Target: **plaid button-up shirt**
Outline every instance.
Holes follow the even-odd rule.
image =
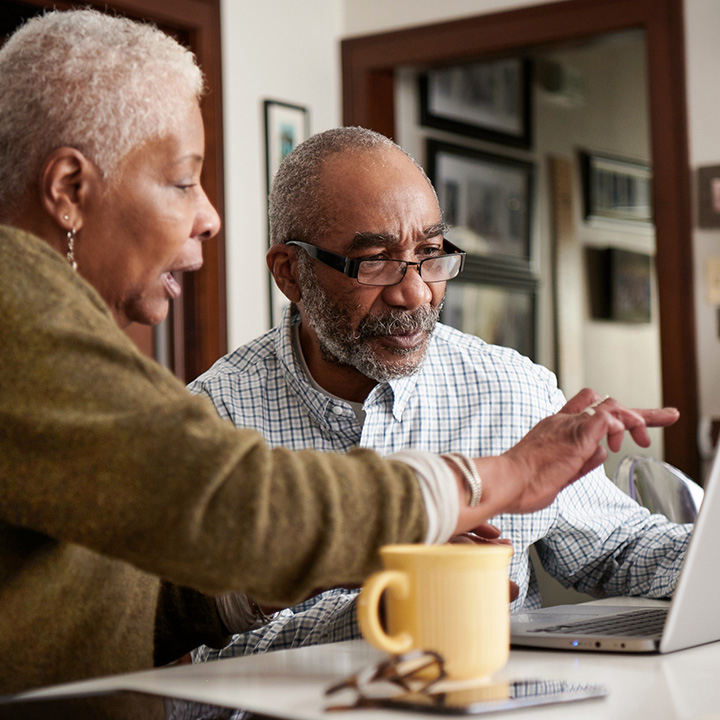
[[[509,349],[496,346],[438,323],[421,369],[412,376],[375,385],[362,406],[366,416],[362,426],[350,404],[330,396],[315,387],[294,352],[291,326],[299,317],[288,308],[279,326],[226,356],[189,386],[191,391],[208,395],[221,415],[241,427],[251,427],[262,433],[269,445],[343,452],[354,446],[369,447],[385,455],[408,447],[437,453],[457,451],[473,456],[499,455],[517,442],[539,421],[566,403],[551,372]],[[502,515],[491,520],[514,545],[510,574],[521,590],[511,610],[541,606],[541,598],[528,550],[534,544],[545,569],[563,584],[592,594],[664,597],[672,594],[692,526],[674,524],[640,507],[613,484],[599,468],[564,490],[548,508],[528,515]],[[210,659],[358,637],[353,608],[356,591],[334,590],[277,614],[269,625],[236,638],[222,651],[201,648],[195,659]]]

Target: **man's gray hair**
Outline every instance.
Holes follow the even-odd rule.
[[[95,163],[105,177],[110,176],[128,152],[145,141],[169,134],[187,112],[188,102],[200,100],[203,90],[203,76],[191,52],[153,26],[87,9],[68,11],[54,11],[31,19],[15,32],[0,50],[0,217],[11,218],[14,206],[35,181],[43,161],[57,147],[70,146],[79,150]]]
[[[328,130],[314,135],[296,147],[282,162],[274,178],[269,198],[270,244],[283,243],[292,238],[312,243],[313,238],[322,237],[330,219],[326,217],[328,207],[324,191],[320,185],[325,161],[331,156],[340,153],[360,153],[378,151],[398,150],[408,157],[432,186],[423,168],[397,144],[382,134],[360,127],[342,127]]]

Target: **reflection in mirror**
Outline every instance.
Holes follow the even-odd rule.
[[[476,256],[468,256],[467,268],[477,268],[480,276],[454,281],[444,320],[491,342],[510,344],[557,373],[560,386],[568,397],[588,385],[633,407],[662,406],[658,302],[654,262],[656,233],[647,212],[648,199],[638,184],[644,171],[649,175],[651,160],[645,33],[639,29],[602,36],[568,46],[535,48],[508,66],[509,58],[502,58],[505,66],[526,68],[530,75],[527,113],[529,148],[515,139],[489,135],[485,127],[474,133],[466,111],[462,128],[432,121],[422,125],[423,83],[429,68],[405,67],[395,71],[397,141],[427,168],[432,164],[427,147],[452,145],[486,160],[504,159],[532,165],[531,196],[527,204],[530,256],[523,270],[514,258],[506,278],[498,274],[498,257],[481,249],[493,247],[493,239],[484,238],[477,222],[465,222],[456,205],[443,208],[456,216],[449,237]],[[622,258],[644,258],[650,272],[643,279],[650,291],[649,315],[593,317],[590,288],[597,286],[592,263],[587,263],[587,250],[603,251],[614,261],[616,279],[634,275],[622,266]],[[616,218],[586,212],[585,194],[587,176],[582,171],[583,157],[620,159],[615,175],[602,175],[602,208],[613,207]],[[525,283],[536,283],[530,322],[525,311],[504,314],[518,325],[509,329],[489,316],[498,312],[498,293],[513,288],[513,281],[522,276]],[[456,203],[463,193],[462,185],[451,190],[437,183],[441,204]],[[653,445],[647,454],[663,458],[663,432],[651,431]],[[606,471],[611,477],[619,458],[633,450],[629,444],[607,460]],[[483,263],[490,263],[495,283],[491,293],[482,275]],[[470,185],[481,181],[467,174],[466,196],[479,195]],[[486,85],[481,100],[487,105],[493,93]],[[477,217],[478,208],[465,211],[465,218]],[[629,182],[624,167],[635,173]],[[436,104],[433,115],[444,113]]]

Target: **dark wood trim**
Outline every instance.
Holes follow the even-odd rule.
[[[692,226],[691,187],[686,106],[684,30],[681,0],[667,0],[655,3],[648,10],[647,36],[653,177],[654,214],[656,230],[656,269],[658,277],[663,396],[665,404],[680,408],[682,421],[665,432],[666,459],[695,478],[700,478],[700,461],[697,443],[698,403]]]
[[[681,420],[665,432],[665,458],[693,477],[700,478],[700,462],[696,440],[698,405],[695,323],[694,318],[691,203],[687,128],[682,0],[568,0],[554,3],[384,33],[347,39],[342,42],[343,120],[346,125],[364,125],[391,137],[395,134],[393,70],[401,65],[430,66],[518,53],[525,48],[580,41],[602,34],[634,28],[646,30],[648,56],[654,205],[660,314],[663,402],[681,409]]]
[[[221,38],[219,0],[85,0],[84,6],[94,6],[101,10],[118,12],[134,18],[151,21],[188,42],[205,74],[208,91],[201,108],[205,126],[206,142],[206,156],[202,177],[204,188],[223,220],[224,212]],[[173,354],[173,370],[184,382],[193,379],[227,351],[227,326],[224,234],[222,230],[217,237],[205,243],[203,269],[182,278],[183,294],[182,303],[176,303],[172,316]],[[64,9],[76,7],[78,3],[61,0],[16,0],[13,4],[40,8],[53,7]],[[134,327],[129,333],[146,353],[152,346],[151,329]]]

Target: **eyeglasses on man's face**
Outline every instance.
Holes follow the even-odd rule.
[[[443,237],[443,250],[445,254],[426,258],[418,262],[390,259],[353,259],[319,248],[314,245],[296,240],[289,240],[284,244],[300,247],[312,258],[340,272],[364,285],[377,286],[389,286],[401,283],[409,266],[415,266],[420,276],[425,283],[444,282],[457,277],[463,269],[466,253]]]

